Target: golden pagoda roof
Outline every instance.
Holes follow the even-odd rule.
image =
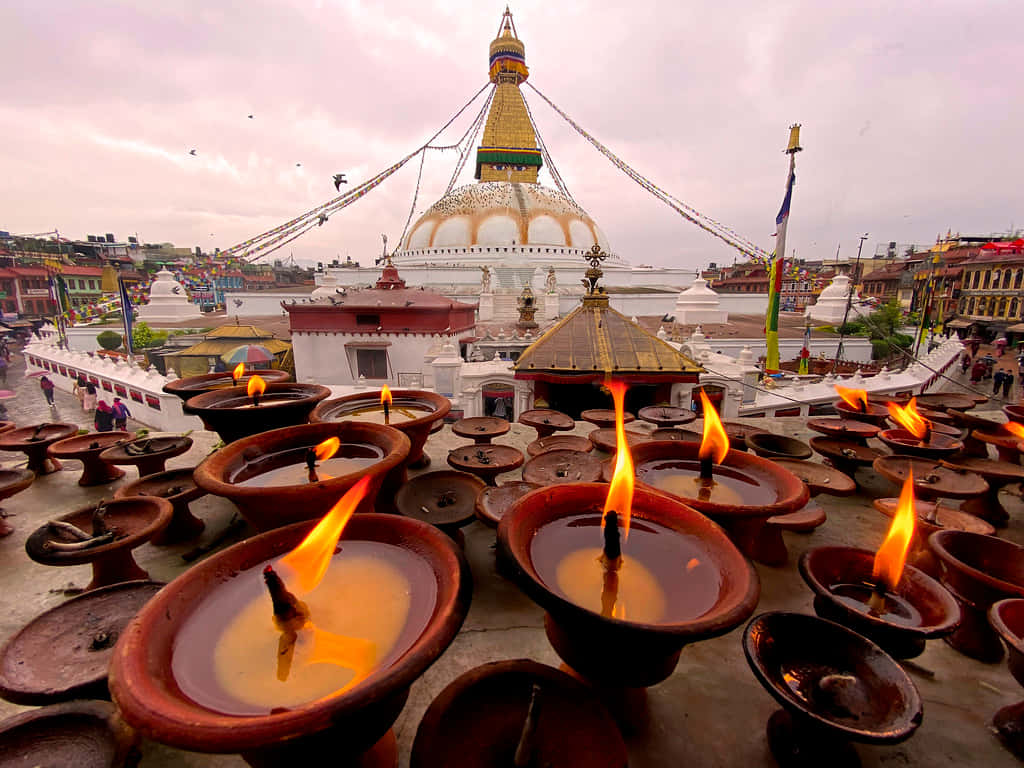
[[[646,377],[665,377],[682,374],[695,375],[703,371],[696,363],[664,341],[658,338],[610,307],[606,294],[589,294],[579,306],[522,353],[514,367],[517,378],[532,378],[531,374],[547,372],[572,376],[638,375]]]

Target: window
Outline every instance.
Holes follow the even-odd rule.
[[[378,327],[381,325],[379,314],[356,314],[356,321],[357,325],[362,325]]]
[[[88,281],[89,289],[94,290],[96,289],[96,285],[95,280],[91,279]]]
[[[981,288],[986,290],[989,286],[989,280],[991,276],[991,273],[985,272],[982,279],[982,283]]]
[[[387,379],[387,361],[386,350],[382,349],[363,349],[361,348],[356,350],[357,375],[365,377],[367,379]]]
[[[1007,290],[1010,286],[1012,274],[1008,269],[1003,273],[1002,288]]]

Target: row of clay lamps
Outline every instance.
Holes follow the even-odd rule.
[[[452,449],[448,454],[447,461],[450,466],[457,470],[475,475],[489,485],[495,485],[495,479],[498,475],[515,469],[523,465],[524,459],[522,452],[512,446],[492,444],[492,439],[507,433],[512,426],[506,419],[491,417],[472,417],[461,419],[451,426],[453,433],[459,436],[473,439],[473,444]]]

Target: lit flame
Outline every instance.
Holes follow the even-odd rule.
[[[261,377],[257,375],[253,375],[248,382],[247,387],[247,392],[248,396],[261,396],[265,391],[267,386],[265,380]]]
[[[698,455],[701,460],[711,457],[716,464],[721,464],[725,459],[729,450],[729,439],[717,412],[702,388],[700,394],[703,410],[703,435]]]
[[[916,406],[916,398],[911,398],[908,404],[904,407],[892,402],[887,403],[888,412],[892,418],[915,437],[921,439],[927,435],[929,428],[929,422],[920,415]]]
[[[232,374],[233,382],[236,384],[243,376],[245,372],[245,367],[244,362],[240,362],[233,370]]]
[[[340,447],[340,439],[337,437],[331,437],[318,444],[314,449],[316,457],[319,461],[325,461],[334,456]]]
[[[877,586],[891,591],[896,588],[903,571],[907,553],[914,532],[916,517],[914,509],[913,473],[908,468],[908,475],[904,483],[898,503],[897,511],[886,537],[876,555],[872,572],[872,579]]]
[[[852,408],[859,411],[867,411],[868,399],[866,391],[846,387],[839,385],[835,385],[835,390],[842,400]],[[863,402],[863,406],[859,405]]]
[[[286,565],[293,571],[302,591],[307,593],[313,590],[321,581],[329,566],[330,560],[334,553],[339,539],[346,525],[359,504],[366,494],[370,478],[365,476],[352,486],[297,547],[282,558],[280,562]]]
[[[390,389],[387,385],[383,385],[381,390],[380,401],[382,405],[386,404],[391,407],[393,401]]]
[[[1024,425],[1014,422],[1007,422],[1004,426],[1010,433],[1019,438],[1024,439]]]
[[[606,386],[612,394],[616,416],[616,444],[617,448],[614,471],[603,512],[602,528],[606,521],[608,512],[615,511],[621,524],[624,538],[628,538],[635,478],[633,460],[628,446],[624,424],[624,398],[627,387],[623,381],[609,381]]]

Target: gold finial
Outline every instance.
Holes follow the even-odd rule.
[[[601,267],[602,262],[608,258],[608,254],[601,249],[600,245],[595,243],[588,253],[584,258],[590,263],[590,267],[586,272],[586,280],[590,283],[588,291],[588,295],[596,295],[601,292],[598,287],[598,283],[603,274]]]
[[[794,124],[790,126],[790,135],[788,145],[784,153],[793,154],[802,150],[799,137],[801,124]]]

